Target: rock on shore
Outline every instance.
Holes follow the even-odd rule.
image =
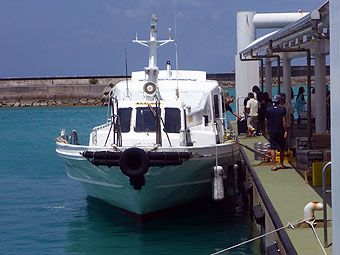
[[[103,102],[99,99],[89,98],[90,99],[84,98],[80,98],[82,99],[66,99],[60,100],[62,99],[52,100],[42,100],[38,99],[30,100],[1,100],[0,103],[0,107],[45,107],[66,106],[102,106],[107,105],[107,102]]]

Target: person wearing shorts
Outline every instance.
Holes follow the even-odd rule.
[[[256,135],[256,131],[255,127],[257,127],[258,116],[259,104],[257,100],[255,99],[254,98],[254,94],[251,92],[249,92],[248,95],[249,101],[248,99],[246,107],[248,116],[247,121],[248,130],[247,132],[247,136],[251,136]]]
[[[265,113],[266,123],[266,132],[269,133],[269,140],[271,149],[270,152],[273,164],[272,171],[277,171],[276,162],[276,150],[280,151],[280,169],[284,169],[288,168],[283,164],[285,153],[285,140],[287,136],[287,130],[286,109],[279,105],[281,98],[278,94],[273,99],[273,106],[269,107]]]

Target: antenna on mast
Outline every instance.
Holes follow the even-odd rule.
[[[174,0],[174,18],[175,34],[175,39],[176,55],[176,78],[177,82],[176,95],[177,99],[179,99],[179,94],[178,77],[178,47],[177,32],[176,11],[176,1]]]
[[[125,48],[125,63],[126,79],[126,97],[130,98],[130,96],[128,84],[128,71],[127,56],[127,48]]]
[[[149,54],[149,66],[144,68],[145,72],[148,77],[148,81],[147,82],[144,86],[147,90],[143,91],[149,96],[147,97],[155,96],[154,93],[158,93],[158,76],[159,70],[157,64],[157,48],[162,46],[170,42],[171,42],[175,41],[171,39],[171,33],[169,33],[169,39],[167,40],[157,40],[157,20],[158,20],[155,14],[153,14],[151,18],[150,40],[139,40],[137,34],[136,36],[136,40],[132,41],[135,42],[147,47],[150,49]],[[152,87],[156,88],[155,92]],[[161,96],[158,94],[158,98],[159,97]],[[146,88],[150,88],[150,90],[148,89]]]

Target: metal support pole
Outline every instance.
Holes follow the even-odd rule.
[[[312,149],[311,139],[312,135],[312,130],[311,111],[311,53],[309,49],[305,49],[307,54],[307,97],[308,95],[307,102],[307,110],[308,128],[307,127],[308,135],[308,139],[309,149]]]
[[[288,54],[284,54],[283,61],[283,82],[284,92],[286,95],[286,100],[287,102],[291,102],[291,59],[289,59],[286,55]]]
[[[315,73],[315,92],[314,96],[315,104],[315,133],[326,133],[327,126],[326,101],[326,56],[320,52],[320,47],[323,42],[319,40],[314,40],[314,49],[315,55],[314,53]]]
[[[263,94],[264,90],[264,66],[262,58],[260,62],[261,62],[261,71],[260,69],[261,75],[261,90]]]
[[[278,89],[278,93],[280,93],[280,56],[278,55],[272,55],[274,54],[266,55],[253,55],[253,50],[251,50],[251,57],[254,59],[261,59],[265,58],[267,59],[276,58],[277,60],[277,81]]]
[[[265,78],[266,84],[266,91],[269,95],[270,99],[272,96],[272,61],[271,61],[268,59],[266,59],[265,68],[265,74],[266,80]]]
[[[280,92],[280,68],[281,70],[280,63],[280,57],[279,55],[275,55],[275,56],[277,59],[277,81],[278,91],[278,95]]]

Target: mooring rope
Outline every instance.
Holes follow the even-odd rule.
[[[262,235],[249,240],[243,242],[230,247],[219,251],[211,254],[212,255],[214,255],[219,254],[232,249],[240,246],[245,244],[256,240],[266,236],[270,234],[274,233],[289,227],[293,229],[294,229],[294,226],[300,224],[304,222],[307,222],[312,219],[307,219],[301,218],[291,223],[289,221],[287,225],[269,232]]]
[[[317,234],[315,230],[314,225],[315,219],[311,220],[313,221],[306,221],[307,224],[311,227],[314,234],[324,254],[327,255],[327,254]]]

